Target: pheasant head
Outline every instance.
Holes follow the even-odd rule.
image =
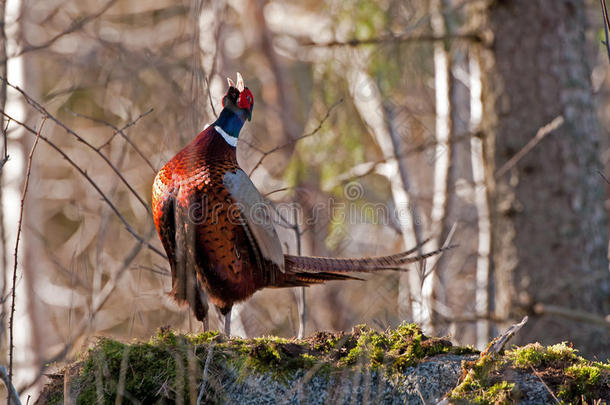
[[[229,88],[226,94],[223,98],[223,107],[232,109],[235,112],[244,116],[249,120],[251,120],[254,103],[254,99],[252,93],[245,85],[241,74],[237,71],[237,85],[229,78],[227,78]]]
[[[221,128],[227,135],[237,139],[240,131],[246,120],[250,121],[252,117],[252,113],[254,104],[254,99],[251,91],[245,85],[241,75],[238,71],[237,76],[237,85],[229,78],[227,78],[229,87],[222,100],[223,109],[220,114],[214,125]]]

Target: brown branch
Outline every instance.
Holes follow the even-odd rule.
[[[580,310],[576,310],[549,304],[538,303],[533,306],[534,315],[551,315],[558,316],[580,322],[598,325],[610,330],[610,315],[606,316],[606,317]]]
[[[12,385],[13,367],[14,335],[14,318],[15,308],[16,288],[17,276],[18,260],[19,244],[22,226],[24,205],[30,179],[33,156],[41,135],[41,132],[48,117],[43,117],[34,142],[28,157],[27,169],[21,198],[19,215],[14,254],[14,265],[12,279],[11,302],[11,306],[9,326],[9,335],[10,339],[9,350],[9,379]],[[8,399],[8,404],[10,405],[11,397],[9,394]]]
[[[534,374],[539,380],[543,385],[552,397],[554,399],[555,403],[561,405],[561,403],[556,396],[534,368],[533,366],[530,366],[530,368]]]
[[[488,354],[499,354],[503,350],[505,346],[512,337],[520,330],[521,330],[528,320],[526,315],[518,324],[514,324],[510,327],[503,333],[494,339],[489,345],[486,350],[481,353],[481,357]]]
[[[333,109],[343,102],[343,99],[340,99],[327,110],[325,116],[321,120],[316,128],[310,132],[299,137],[295,139],[289,141],[281,145],[275,147],[267,151],[261,151],[262,155],[251,171],[250,170],[249,176],[253,176],[252,175],[256,169],[258,169],[265,159],[271,154],[286,147],[293,145],[299,141],[312,136],[316,134],[321,128],[325,122],[329,117]],[[247,142],[249,146],[260,151],[257,147],[252,144]]]
[[[606,0],[600,0],[600,2],[602,9],[603,16],[604,26],[605,41],[601,41],[605,45],[609,60],[610,60],[610,52],[609,35],[608,31],[610,27],[610,20],[608,14],[606,2]]]
[[[217,15],[217,18],[216,18],[218,25],[214,35],[215,45],[214,54],[212,60],[212,65],[208,73],[205,78],[208,100],[213,113],[215,117],[219,117],[214,105],[211,94],[210,84],[211,80],[215,73],[218,59],[218,52],[220,45],[220,35],[224,20],[224,15],[226,12],[226,3],[222,11],[222,15]],[[198,48],[201,53],[201,48],[198,44]]]
[[[27,53],[46,48],[54,44],[55,42],[63,37],[81,29],[90,22],[104,14],[118,0],[109,0],[105,5],[96,12],[87,16],[74,19],[71,25],[65,30],[61,32],[39,45],[32,45],[24,47],[21,51],[14,55],[8,57],[8,58],[21,56]]]
[[[104,120],[71,111],[69,111],[72,115],[90,120],[91,121],[110,127],[114,130],[113,134],[106,141],[96,148],[96,149],[100,150],[110,144],[117,134],[120,134],[121,136],[134,150],[145,162],[153,171],[156,175],[157,170],[151,162],[131,140],[125,133],[124,131],[137,123],[141,119],[145,117],[155,110],[151,107],[150,109],[139,115],[133,120],[124,125],[123,127],[119,128],[112,124]]]
[[[445,316],[441,315],[444,320],[449,323],[469,323],[484,320],[490,321],[498,323],[505,323],[511,320],[510,319],[503,317],[496,316],[492,314],[487,315],[479,315],[449,316]]]
[[[205,79],[207,90],[208,100],[213,113],[215,117],[218,117],[218,115],[214,106],[213,101],[211,95],[210,85],[210,81],[208,77],[205,78]]]
[[[209,344],[208,352],[204,366],[203,374],[202,379],[201,385],[197,399],[197,405],[199,405],[202,403],[203,397],[206,391],[206,385],[208,373],[209,368],[213,357],[213,353],[216,342],[214,341]]]
[[[300,41],[299,45],[306,47],[326,48],[339,47],[355,47],[374,44],[397,43],[430,42],[458,40],[482,43],[484,39],[477,33],[466,33],[462,34],[451,34],[439,36],[431,34],[421,34],[417,35],[403,34],[390,34],[383,36],[364,39],[354,39],[346,41],[340,41],[334,40],[326,42]]]
[[[108,158],[108,157],[73,130],[54,116],[40,104],[26,93],[26,92],[17,86],[15,86],[8,82],[6,78],[0,77],[7,85],[21,94],[29,105],[30,105],[44,116],[48,117],[51,120],[57,125],[76,138],[80,142],[96,153],[111,169],[121,180],[122,182],[136,198],[147,211],[148,215],[152,217],[152,214],[148,205],[140,195],[135,190]]]
[[[610,185],[610,180],[599,170],[598,169],[598,173],[606,183]]]
[[[149,243],[147,239],[137,233],[127,221],[118,209],[100,188],[94,180],[59,147],[45,136],[41,135],[40,138],[58,153],[73,167],[77,170],[98,193],[102,197],[103,201],[107,204],[124,225],[129,233],[138,241],[145,244],[148,248],[162,257],[167,259],[166,255],[158,249]],[[36,134],[36,132],[26,124],[19,121],[11,117],[4,111],[0,109],[0,114],[8,118],[31,133]]]
[[[564,119],[562,116],[558,116],[549,123],[539,129],[534,138],[533,138],[518,152],[499,169],[495,172],[495,177],[498,178],[504,175],[511,169],[528,153],[547,135],[554,131],[564,123]]]
[[[190,9],[190,8],[184,5],[170,5],[166,7],[143,11],[138,11],[130,13],[126,12],[118,14],[113,14],[104,16],[104,20],[119,24],[126,24],[130,25],[137,24],[141,28],[145,23],[147,26],[157,24],[163,21],[169,19],[179,16],[179,17],[187,15]]]
[[[89,326],[94,317],[107,301],[116,288],[121,277],[129,267],[144,245],[139,239],[125,257],[121,266],[117,271],[112,274],[109,280],[104,286],[97,296],[93,298],[89,312],[75,329],[70,339],[58,353],[50,358],[43,361],[38,373],[34,380],[29,383],[24,389],[28,389],[38,382],[43,375],[48,365],[64,359],[79,338]],[[147,233],[152,237],[154,227]]]
[[[17,392],[9,376],[5,367],[0,365],[0,378],[4,382],[8,392],[9,397],[8,404],[10,405],[11,399],[17,405],[21,405],[21,403]]]
[[[327,188],[332,188],[340,184],[349,182],[360,179],[375,172],[379,165],[395,160],[397,156],[390,156],[373,161],[362,163],[353,167],[349,170],[337,176],[334,183],[333,183]],[[405,157],[426,151],[427,150],[434,147],[439,143],[434,139],[430,141],[424,141],[417,145],[412,147],[408,147],[403,149],[396,154],[398,156]],[[482,133],[476,132],[472,133],[468,132],[453,137],[450,141],[451,144],[456,144],[461,142],[470,140],[473,137],[482,137]],[[354,174],[355,168],[359,168],[363,167],[364,171]]]
[[[2,133],[3,135],[3,157],[1,161],[0,162],[0,175],[2,174],[2,170],[4,166],[8,161],[9,160],[8,149],[8,128],[10,124],[10,120],[9,119],[5,128],[4,128]],[[0,107],[4,109],[4,106]]]

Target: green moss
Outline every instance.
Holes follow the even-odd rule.
[[[507,358],[511,360],[515,366],[522,368],[549,366],[555,366],[575,361],[578,359],[577,350],[567,345],[568,344],[564,342],[552,346],[544,347],[538,343],[530,344],[523,347],[514,348],[506,353]]]
[[[185,335],[187,339],[191,344],[198,345],[207,344],[213,341],[216,341],[222,338],[219,331],[212,330],[214,331],[208,331],[196,334],[189,334]]]
[[[504,381],[497,375],[502,371],[505,364],[501,356],[492,353],[481,356],[476,362],[472,362],[464,365],[467,370],[466,375],[462,381],[452,392],[448,394],[448,398],[453,403],[502,404],[515,403],[520,396],[520,392],[514,382]]]
[[[565,373],[568,379],[560,386],[558,396],[560,398],[569,401],[583,397],[589,400],[593,400],[597,399],[596,387],[602,382],[607,386],[610,381],[608,374],[607,369],[594,363],[591,364],[582,363],[569,366],[565,369]]]
[[[480,403],[488,403],[493,404],[506,403],[510,403],[518,398],[518,391],[516,387],[515,383],[509,383],[505,381],[502,381],[491,386],[484,394],[480,399]]]
[[[420,360],[426,357],[451,352],[452,346],[450,342],[442,339],[425,337],[419,327],[415,324],[403,323],[397,329],[384,332],[377,332],[363,325],[359,325],[354,329],[359,336],[355,345],[341,361],[342,364],[353,365],[375,369],[384,368],[389,372],[402,373],[409,367],[416,365]]]
[[[281,382],[289,382],[296,371],[324,375],[347,368],[354,372],[364,369],[378,369],[388,374],[401,373],[425,357],[443,353],[470,352],[469,348],[454,348],[445,340],[425,337],[418,326],[404,322],[397,329],[380,332],[363,325],[356,327],[350,334],[321,332],[303,340],[268,337],[248,339],[228,338],[215,331],[183,335],[167,329],[162,329],[147,342],[133,342],[129,344],[102,338],[71,367],[71,391],[79,404],[100,403],[114,403],[118,392],[123,392],[125,399],[136,398],[143,403],[175,402],[182,397],[187,404],[197,393],[204,366],[213,345],[213,354],[210,364],[216,382],[209,385],[208,390],[211,396],[215,397],[215,391],[225,378],[242,378],[253,373],[264,373]],[[48,386],[47,403],[63,403],[63,377]]]
[[[486,354],[476,361],[465,365],[466,374],[462,381],[447,397],[454,403],[476,403],[480,404],[503,403],[511,403],[517,400],[519,396],[519,391],[514,382],[516,371],[529,373],[536,369],[536,376],[542,379],[555,396],[566,403],[579,403],[585,400],[595,401],[610,395],[610,364],[606,363],[588,361],[577,354],[577,350],[565,343],[545,347],[536,343],[508,350],[504,356],[497,354]]]

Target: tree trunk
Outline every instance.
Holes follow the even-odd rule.
[[[483,10],[484,25],[493,38],[482,59],[483,109],[482,127],[485,135],[486,176],[491,195],[491,256],[496,288],[496,316],[515,319],[523,312],[537,314],[519,336],[520,342],[540,340],[550,343],[570,339],[580,349],[604,359],[610,352],[610,342],[604,329],[535,311],[536,304],[549,304],[605,315],[608,308],[610,278],[608,270],[606,220],[603,205],[604,184],[598,173],[598,130],[589,79],[590,71],[585,61],[585,5],[583,0],[544,1],[540,0],[494,1]],[[545,138],[504,175],[494,178],[496,171],[520,150],[536,133],[538,129],[558,116],[565,117],[565,124]]]

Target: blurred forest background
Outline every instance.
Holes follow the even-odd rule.
[[[16,274],[13,365],[17,389],[34,392],[44,380],[41,376],[80,353],[95,336],[108,335],[124,340],[150,337],[161,326],[196,332],[202,329],[189,310],[176,306],[166,294],[170,287],[169,267],[150,219],[151,184],[157,170],[216,117],[228,77],[240,71],[255,97],[254,119],[244,127],[238,146],[238,160],[260,190],[276,203],[285,220],[277,224],[286,252],[325,256],[359,256],[397,253],[431,236],[430,249],[443,244],[449,236],[459,247],[408,272],[367,276],[367,282],[336,282],[307,289],[307,335],[319,330],[347,330],[362,322],[381,329],[407,320],[419,322],[428,334],[445,335],[458,344],[483,347],[497,332],[528,314],[531,319],[515,343],[570,341],[587,356],[604,360],[610,355],[610,283],[607,222],[610,188],[601,175],[610,171],[610,72],[599,0],[350,0],[346,1],[242,0],[10,0],[1,2],[0,75],[7,78],[1,92],[4,137],[1,162],[0,261],[3,274],[0,337],[0,364],[8,364],[15,245],[28,158],[38,133],[40,140],[31,160],[31,175],[25,200]],[[234,309],[233,331],[240,336],[296,336],[299,325],[295,290],[265,290]],[[211,327],[220,325],[212,310]]]

